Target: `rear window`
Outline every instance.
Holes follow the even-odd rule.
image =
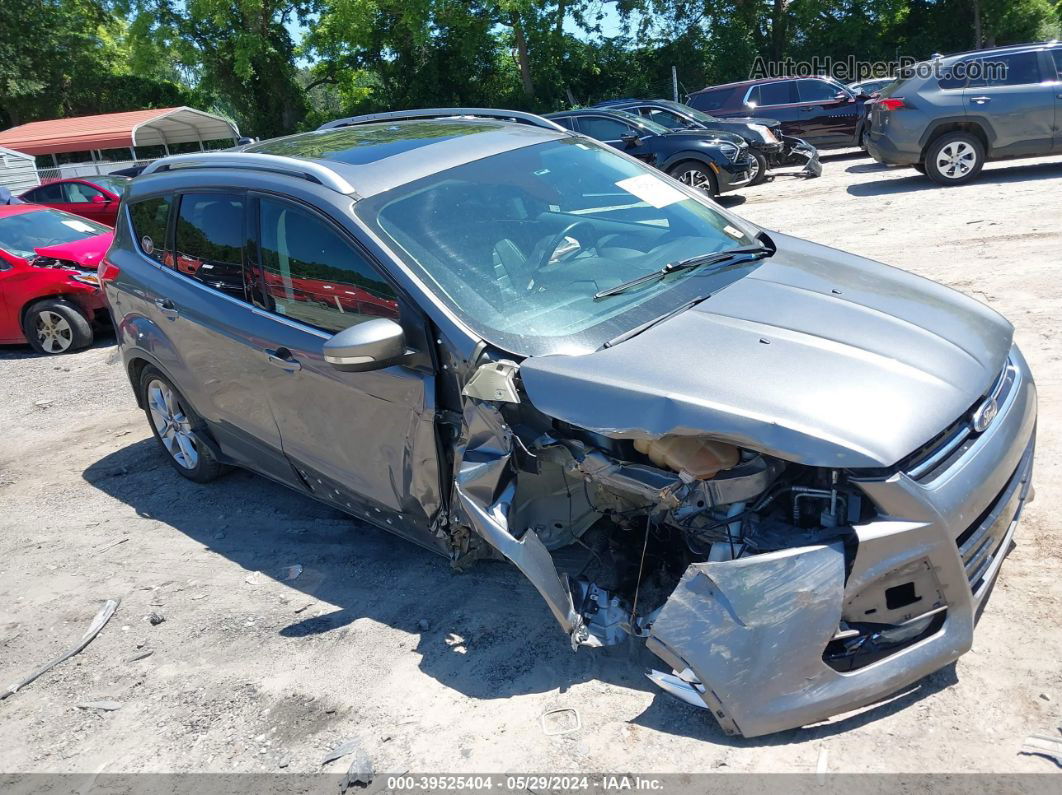
[[[244,201],[242,195],[211,193],[198,194],[185,194],[181,198],[175,231],[175,264],[177,270],[206,285],[240,300],[246,300],[243,275],[242,256],[244,237]]]
[[[164,264],[168,264],[165,258],[169,212],[173,197],[167,196],[143,200],[130,206],[129,212],[137,243],[143,253]]]
[[[759,85],[754,87],[749,94],[746,103],[755,107],[761,107],[788,104],[796,101],[793,90],[794,85],[793,81],[786,81]],[[817,83],[820,81],[808,81]]]

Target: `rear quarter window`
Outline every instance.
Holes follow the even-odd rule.
[[[169,213],[173,197],[167,196],[143,200],[130,205],[129,212],[137,245],[143,253],[165,265],[165,253],[167,249],[167,234]]]

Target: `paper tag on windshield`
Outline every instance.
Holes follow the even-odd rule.
[[[94,231],[92,226],[76,219],[65,219],[60,222],[75,231],[88,233]]]
[[[737,239],[742,239],[745,237],[744,233],[729,224],[724,227],[724,232],[733,237]]]
[[[661,208],[688,198],[685,194],[652,174],[643,174],[616,182],[616,186],[632,194],[641,200],[656,208]]]

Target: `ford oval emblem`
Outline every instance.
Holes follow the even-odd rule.
[[[991,423],[997,415],[998,411],[998,405],[995,398],[990,398],[980,405],[975,411],[972,418],[972,423],[974,431],[979,433],[984,431]]]

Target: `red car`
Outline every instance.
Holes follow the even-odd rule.
[[[41,354],[60,354],[74,351],[92,344],[95,326],[106,323],[108,318],[95,270],[111,244],[113,232],[105,226],[59,210],[33,205],[0,206],[0,344],[28,343]]]
[[[106,175],[82,178],[70,178],[47,183],[23,193],[20,197],[23,201],[55,208],[68,212],[111,226],[115,224],[121,195],[125,185],[130,181],[128,177]]]

